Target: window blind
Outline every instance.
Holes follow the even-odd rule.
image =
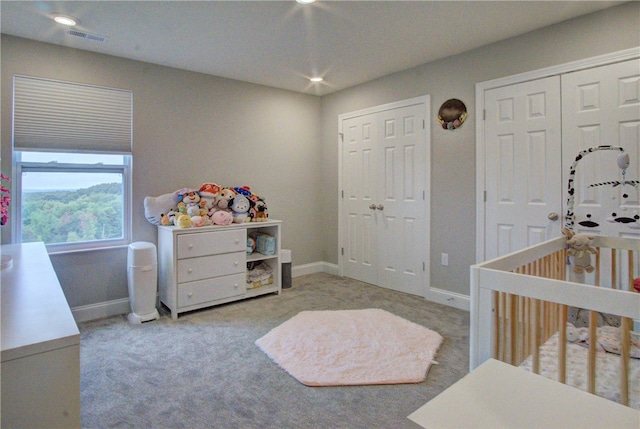
[[[13,106],[13,142],[15,150],[64,151],[85,151],[130,154],[132,150],[132,91],[16,75],[14,79]]]

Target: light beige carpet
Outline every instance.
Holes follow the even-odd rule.
[[[319,311],[303,311],[275,328],[256,341],[256,345],[289,374],[305,385],[319,386],[418,383],[424,380],[443,339],[438,333],[381,309],[365,309],[361,310]]]

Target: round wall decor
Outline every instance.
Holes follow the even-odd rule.
[[[442,104],[438,113],[438,120],[443,129],[454,130],[460,127],[464,122],[467,116],[467,112],[465,104],[460,99],[449,99]]]

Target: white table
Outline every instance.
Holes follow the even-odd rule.
[[[613,402],[493,359],[490,359],[436,397],[407,417],[424,428],[452,428],[531,429],[571,428],[582,429],[593,428],[640,429],[640,412]]]
[[[43,243],[1,245],[1,255],[10,255],[13,259],[11,265],[0,271],[1,291],[1,354],[0,379],[1,387],[1,426],[11,428],[22,427],[39,428],[80,428],[80,363],[79,352],[80,334]]]

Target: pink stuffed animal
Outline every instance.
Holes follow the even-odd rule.
[[[233,221],[233,217],[232,213],[229,212],[224,210],[217,210],[211,217],[211,219],[214,225],[228,225],[232,223]]]

